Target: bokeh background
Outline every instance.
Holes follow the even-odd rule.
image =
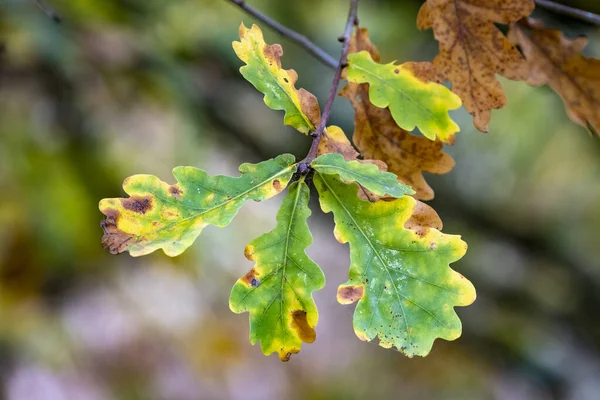
[[[172,260],[160,252],[145,257],[113,256],[101,248],[98,203],[102,197],[122,197],[121,181],[131,174],[150,173],[172,183],[171,169],[178,165],[195,165],[215,174],[235,174],[240,162],[257,162],[287,151],[303,157],[310,140],[282,124],[282,114],[265,108],[261,96],[237,71],[241,63],[230,48],[240,23],[256,22],[225,0],[47,0],[64,21],[57,25],[31,0],[0,0],[0,397],[8,400],[378,399],[599,399],[600,391],[600,141],[569,121],[560,98],[549,89],[503,80],[509,100],[507,108],[494,112],[489,135],[476,132],[464,109],[453,114],[463,129],[454,147],[448,149],[458,163],[449,175],[427,177],[437,193],[431,204],[440,213],[447,233],[460,233],[470,246],[467,256],[452,266],[470,279],[479,291],[475,305],[457,310],[464,324],[464,335],[455,342],[437,341],[428,358],[409,359],[396,352],[361,342],[352,334],[352,306],[339,306],[335,300],[336,286],[346,280],[349,249],[333,240],[331,215],[321,215],[313,198],[311,224],[315,242],[308,252],[326,272],[328,285],[315,296],[321,313],[317,340],[285,364],[248,344],[248,316],[231,314],[228,307],[229,288],[253,265],[242,256],[245,244],[273,227],[280,198],[246,205],[231,225],[223,229],[209,227],[185,254]],[[381,51],[383,61],[431,60],[438,48],[431,31],[419,32],[414,24],[420,1],[361,1],[359,19]],[[344,0],[254,0],[249,3],[305,34],[337,58],[348,5]],[[297,69],[301,86],[316,94],[323,105],[333,73],[300,48],[263,27],[267,41],[284,45],[284,67]],[[572,36],[585,33],[591,40],[587,55],[600,56],[600,29],[577,21],[537,11],[538,16]],[[346,99],[336,100],[332,122],[352,133],[352,111]],[[599,2],[580,0],[568,3],[600,13]]]

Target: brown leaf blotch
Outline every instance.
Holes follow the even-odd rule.
[[[343,286],[338,289],[337,297],[339,304],[351,304],[357,301],[363,297],[364,293],[364,285],[359,285],[357,286]]]
[[[321,116],[320,109],[317,98],[311,93],[302,88],[297,91],[300,99],[301,109],[303,113],[307,116],[314,127],[317,127],[320,123]]]
[[[292,327],[297,334],[300,339],[304,342],[311,343],[315,341],[316,337],[316,333],[313,327],[310,326],[307,319],[307,315],[306,311],[302,310],[296,310],[291,312],[292,320]]]
[[[438,230],[442,230],[443,224],[437,212],[431,207],[423,202],[417,201],[417,203],[410,218],[405,222],[404,227],[407,229],[415,231],[417,235],[421,236],[421,237],[426,235],[430,228],[434,228]]]
[[[281,184],[279,180],[278,179],[274,179],[272,183],[273,188],[278,192],[282,191],[281,190]]]
[[[139,214],[144,214],[152,208],[152,197],[148,196],[132,196],[129,198],[121,199],[121,203],[124,208]]]
[[[118,254],[126,251],[129,246],[133,236],[122,231],[116,226],[120,215],[118,211],[113,209],[108,209],[103,211],[106,217],[100,224],[104,232],[102,239],[102,246],[110,251],[111,254]]]
[[[171,185],[169,188],[169,193],[175,198],[180,201],[184,200],[183,199],[182,196],[183,192],[179,187],[175,185]]]
[[[265,46],[263,50],[265,57],[270,63],[273,62],[281,69],[281,65],[280,58],[283,54],[283,50],[281,46],[282,45],[276,44],[271,45],[265,44]]]
[[[253,267],[245,276],[241,278],[243,282],[244,282],[249,286],[253,287],[257,287],[260,286],[260,282],[257,275],[256,271]]]

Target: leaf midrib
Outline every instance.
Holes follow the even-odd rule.
[[[270,73],[270,75],[275,81],[277,85],[286,95],[294,107],[301,116],[304,122],[309,129],[309,131],[316,129],[312,123],[304,113],[302,109],[296,106],[296,104],[290,93],[283,87],[277,78],[273,73]],[[268,67],[268,62],[266,62],[266,56],[264,58],[264,51],[254,46],[255,51],[252,53],[263,55],[262,59],[265,60],[265,63],[262,63],[269,72],[272,72]],[[260,63],[261,59],[257,57],[254,59]],[[287,73],[288,72],[281,67],[281,70]],[[298,100],[301,105],[300,99],[298,93]],[[296,92],[297,95],[298,90],[292,87]],[[283,111],[287,113],[287,109]],[[256,46],[259,43],[255,42]],[[288,80],[290,79],[288,73]]]
[[[390,191],[390,189],[393,189],[391,184],[379,182],[376,178],[339,166],[330,164],[312,164],[318,170],[320,166],[324,169],[329,168],[347,172],[348,174],[357,176],[364,180],[372,181],[374,184],[383,186],[387,189],[384,192],[378,191],[375,189],[366,187],[377,195],[386,195],[384,194],[394,195],[396,192],[396,190]],[[394,180],[397,184],[397,181],[394,174],[378,170],[382,174],[389,174],[394,175]],[[407,194],[401,190],[401,188],[396,188],[402,192],[398,193],[397,197]],[[361,181],[355,178],[355,181],[360,182],[362,186],[367,186]],[[376,168],[378,167],[373,164],[369,164],[372,165]],[[387,179],[386,177],[381,179]]]
[[[225,206],[230,203],[235,201],[256,189],[284,174],[295,167],[295,164],[293,164],[284,169],[255,185],[243,192],[217,205],[205,210],[201,212],[171,223],[158,229],[149,233],[157,234],[164,230],[169,228],[175,225],[181,224],[189,220],[198,218],[217,209]],[[144,236],[145,235],[141,235],[137,238]],[[178,237],[181,238],[182,234]]]

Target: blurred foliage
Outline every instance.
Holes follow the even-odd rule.
[[[309,218],[316,239],[307,253],[329,274],[327,287],[315,296],[321,315],[316,343],[304,347],[302,355],[283,367],[277,357],[263,358],[259,348],[247,346],[248,321],[228,311],[229,287],[252,266],[242,255],[245,244],[274,226],[278,200],[249,205],[227,229],[208,228],[189,253],[172,260],[158,253],[141,259],[111,256],[100,247],[98,199],[121,195],[121,179],[136,173],[153,174],[168,180],[175,165],[194,165],[215,173],[234,174],[239,162],[256,162],[287,151],[303,157],[310,140],[280,123],[282,115],[265,107],[261,95],[238,74],[240,64],[231,48],[240,22],[256,22],[223,0],[76,0],[46,0],[64,19],[57,25],[30,0],[2,0],[0,9],[0,378],[6,399],[172,399],[383,398],[504,399],[595,399],[600,390],[600,246],[600,143],[568,120],[560,99],[548,87],[532,88],[520,82],[501,81],[508,95],[508,107],[494,112],[489,135],[477,133],[464,109],[453,114],[463,131],[449,152],[458,163],[450,175],[426,177],[437,194],[432,204],[441,215],[448,233],[461,232],[471,249],[455,267],[479,288],[475,305],[458,311],[465,327],[463,337],[454,343],[438,341],[427,359],[410,359],[361,342],[352,334],[351,309],[335,304],[336,286],[347,279],[348,249],[331,238],[331,216]],[[382,61],[431,60],[437,47],[430,32],[417,30],[415,20],[420,1],[362,1],[358,15],[382,53]],[[297,1],[255,0],[252,4],[294,29],[305,33],[333,55],[339,54],[338,38],[346,17],[347,1]],[[324,101],[332,73],[293,44],[264,28],[266,41],[284,46],[283,66],[298,70],[302,86]],[[589,56],[600,55],[600,34],[596,27],[540,11],[536,15],[570,35],[590,35]],[[352,111],[346,99],[335,102],[332,122],[352,133]],[[580,0],[567,3],[600,12],[597,0]],[[225,240],[239,251],[222,252]]]

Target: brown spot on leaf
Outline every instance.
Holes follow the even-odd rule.
[[[405,222],[404,227],[407,229],[415,231],[420,237],[426,235],[430,228],[434,228],[440,230],[443,228],[443,224],[439,216],[433,208],[423,202],[417,201],[411,217]]]
[[[315,96],[311,93],[302,88],[297,91],[300,99],[301,109],[302,111],[308,118],[313,125],[313,127],[317,127],[320,123],[321,116],[320,109],[318,102]]]
[[[364,294],[364,285],[358,285],[356,286],[341,286],[338,290],[337,295],[337,299],[340,304],[350,304],[355,302],[362,298]]]
[[[313,126],[312,129],[320,124],[320,109],[316,97],[312,94],[304,89],[295,89],[295,85],[299,76],[294,69],[285,70],[290,78],[284,77],[284,81],[288,84],[295,90],[299,97],[301,110],[307,117],[310,122]],[[283,55],[283,48],[278,44],[269,45],[265,44],[263,51],[266,59],[270,66],[275,64],[278,68],[282,69],[280,57]],[[307,134],[310,132],[302,132]]]
[[[265,57],[267,61],[276,63],[277,67],[281,68],[280,58],[283,54],[283,50],[281,45],[277,44],[270,45],[266,44],[263,50]],[[294,84],[295,80],[291,83]]]
[[[120,230],[117,225],[120,214],[117,210],[111,209],[107,209],[102,212],[106,215],[106,219],[102,220],[100,224],[104,232],[102,240],[102,246],[110,251],[111,254],[118,254],[127,250],[134,236],[126,233]]]
[[[303,342],[311,343],[315,341],[316,337],[316,333],[314,329],[309,324],[307,320],[307,315],[306,311],[302,310],[296,310],[291,313],[292,319],[292,328]]]
[[[252,287],[256,287],[260,286],[260,282],[257,275],[256,271],[253,267],[242,279],[242,281],[246,283],[247,285]]]
[[[144,214],[152,208],[152,197],[148,196],[136,196],[134,195],[129,198],[125,199],[121,199],[121,203],[124,208],[139,214]]]
[[[395,68],[397,69],[394,69],[394,73],[397,74],[399,74],[399,69]]]
[[[175,198],[180,201],[184,200],[183,199],[182,196],[183,192],[178,186],[174,185],[173,185],[169,187],[169,193]]]
[[[281,184],[279,180],[278,179],[274,179],[272,183],[273,188],[278,192],[282,191],[281,190]]]

